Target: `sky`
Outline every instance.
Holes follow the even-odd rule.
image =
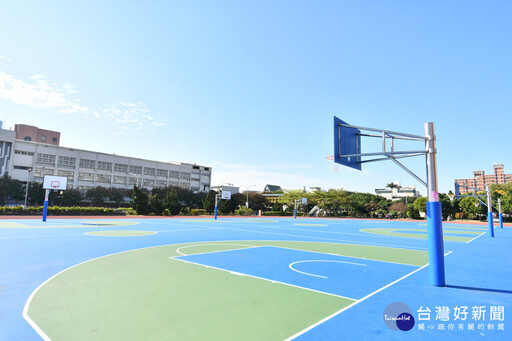
[[[390,161],[366,163],[360,171],[335,164],[325,158],[333,154],[333,115],[353,125],[424,135],[424,123],[434,121],[436,133],[439,190],[445,193],[453,189],[454,179],[471,178],[475,169],[493,173],[493,163],[504,163],[506,173],[512,173],[511,139],[512,115],[512,20],[512,1],[371,1],[222,1],[114,1],[38,1],[0,2],[0,119],[8,129],[19,123],[61,132],[62,146],[162,161],[188,162],[212,167],[212,185],[235,184],[243,189],[260,190],[268,183],[292,190],[313,186],[371,193],[393,181],[400,181],[403,186],[415,186],[425,196],[426,188]],[[418,176],[425,179],[425,158],[421,156],[402,161]],[[381,152],[380,141],[363,141],[362,152]],[[413,149],[424,149],[423,142],[418,142]]]

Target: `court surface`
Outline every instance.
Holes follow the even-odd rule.
[[[495,238],[489,238],[487,225],[444,223],[446,287],[440,288],[430,285],[425,221],[264,218],[139,218],[59,219],[49,217],[45,224],[38,219],[0,219],[0,340],[195,340],[298,340],[451,339],[486,338],[494,340],[511,340],[512,336],[507,318],[512,302],[511,250],[512,234],[510,226],[495,229]],[[401,331],[384,320],[396,303],[415,320],[409,331]]]

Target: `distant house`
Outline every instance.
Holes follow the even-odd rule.
[[[282,195],[282,189],[280,186],[267,184],[264,189],[263,195],[268,203],[272,204],[277,203]]]
[[[393,188],[379,189],[375,189],[376,194],[391,200],[398,200],[405,197],[421,197],[420,193],[417,191],[415,186],[407,187],[401,187],[400,182],[394,181],[393,183],[397,186]]]
[[[275,185],[271,185],[267,184],[264,189],[264,192],[274,192],[282,190],[280,186]]]

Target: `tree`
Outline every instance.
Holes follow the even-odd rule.
[[[428,200],[428,198],[426,197],[420,197],[415,200],[413,204],[413,208],[418,212],[425,212],[426,214],[426,204]]]
[[[399,218],[401,218],[405,217],[406,213],[408,210],[408,205],[405,205],[407,204],[397,202],[397,203],[392,204],[389,208],[389,212],[391,213],[392,212],[396,214]]]
[[[150,207],[148,194],[143,190],[140,189],[136,186],[135,185],[132,194],[132,208],[136,210],[137,214],[141,215],[145,215],[150,213]]]
[[[166,197],[164,199],[164,203],[163,201],[164,208],[168,210],[171,215],[176,215],[180,214],[181,206],[177,198],[177,193],[172,187],[167,193]]]
[[[115,188],[111,188],[109,192],[109,198],[110,200],[115,202],[118,207],[123,201],[124,203],[124,198],[127,196],[129,196],[129,194],[126,189]]]
[[[210,190],[204,198],[203,197],[202,204],[204,206],[202,206],[205,211],[210,214],[213,213],[215,205],[215,198],[216,192],[211,190]]]
[[[79,206],[83,198],[81,192],[77,189],[69,189],[64,191],[63,192],[61,202],[60,201],[61,206]]]
[[[43,184],[38,182],[31,182],[29,186],[28,193],[28,204],[37,206],[39,205],[43,205],[44,201],[45,194],[45,190],[43,188]]]
[[[6,174],[0,178],[0,204],[5,205],[8,200],[14,200],[19,201],[24,199],[25,192],[23,187],[24,187],[21,181],[12,178]]]
[[[90,201],[91,201],[91,206],[103,206],[103,205],[109,194],[109,190],[105,187],[97,186],[98,187],[91,188],[86,191],[85,198]]]
[[[486,209],[487,208],[480,204],[477,198],[470,196],[465,196],[460,200],[459,204],[460,208],[466,216],[470,219],[475,219],[482,215],[485,215]]]

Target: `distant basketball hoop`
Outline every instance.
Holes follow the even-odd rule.
[[[330,155],[332,156],[328,156],[325,158],[329,161],[334,161],[334,155]]]

